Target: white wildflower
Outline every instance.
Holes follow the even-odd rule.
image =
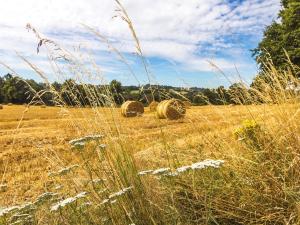
[[[183,166],[178,168],[177,167],[176,172],[181,173],[187,171],[191,169],[191,166]]]
[[[44,203],[44,202],[49,200],[58,195],[56,194],[58,193],[46,192],[37,197],[37,200],[33,203],[36,204],[40,204]]]
[[[154,175],[159,175],[165,173],[171,169],[169,168],[160,168],[155,170],[151,173]]]
[[[65,199],[59,202],[54,205],[51,206],[50,211],[56,211],[61,208],[65,208],[64,207],[71,204],[81,198],[82,198],[86,197],[87,193],[88,192],[82,192],[76,195],[76,196]]]
[[[104,183],[105,179],[95,179],[91,181],[93,182],[91,183],[98,184]]]
[[[146,171],[141,171],[137,174],[141,176],[144,175],[148,174],[153,172],[153,170],[144,170]]]
[[[100,144],[99,147],[100,149],[104,149],[108,146],[105,144]]]
[[[0,208],[0,217],[1,217],[16,211],[19,209],[19,206],[9,206],[11,207],[4,208]]]
[[[79,167],[79,165],[75,164],[77,165],[68,166],[70,167],[63,168],[56,172],[50,172],[48,175],[49,177],[58,176],[64,175],[70,172],[75,168]]]
[[[104,190],[98,191],[98,193],[103,193],[109,190],[106,188],[102,189]]]
[[[154,170],[148,170],[139,172],[138,175],[143,175],[148,174],[164,176],[168,176],[170,177],[179,175],[181,173],[191,170],[199,169],[203,169],[209,167],[218,168],[225,162],[222,160],[216,160],[206,159],[206,160],[195,163],[191,165],[183,166],[178,168],[174,171],[169,171],[172,169],[168,168],[161,168]]]
[[[58,185],[53,189],[58,190],[59,190],[63,188],[63,185]]]
[[[165,174],[161,175],[163,176],[172,177],[180,175],[179,174],[179,172],[175,172],[177,171],[173,172],[169,172]]]
[[[130,190],[134,188],[131,186],[126,188],[125,188],[117,192],[110,195],[109,194],[109,199],[111,199],[117,197],[118,197],[124,194]]]
[[[77,143],[84,143],[92,141],[96,141],[103,138],[105,136],[103,135],[98,134],[94,135],[88,135],[84,137],[76,139],[74,139],[70,141],[69,140],[69,144],[74,145]]]
[[[19,211],[26,212],[32,211],[36,209],[36,206],[33,204],[35,203],[29,202],[24,204],[20,206],[19,207]]]
[[[218,168],[225,162],[222,160],[216,160],[206,159],[206,160],[192,164],[191,167],[193,170],[198,169],[203,169],[209,167]]]
[[[101,205],[105,204],[109,202],[109,199],[105,199],[99,204]]]
[[[82,192],[78,194],[74,197],[76,198],[77,198],[77,199],[86,197],[87,193],[88,192]]]
[[[112,204],[113,204],[117,202],[117,199],[115,199],[109,202]]]
[[[85,143],[83,142],[78,142],[73,144],[73,148],[77,148],[75,149],[80,150],[84,149],[85,145]]]

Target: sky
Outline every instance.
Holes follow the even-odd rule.
[[[51,81],[74,78],[93,83],[108,82],[113,79],[119,80],[125,85],[133,85],[144,84],[148,82],[169,85],[187,87],[216,87],[220,85],[227,86],[242,79],[245,83],[250,83],[252,78],[257,74],[258,69],[250,50],[257,46],[262,37],[265,27],[275,20],[280,9],[280,0],[120,0],[132,22],[141,46],[149,76],[145,71],[142,58],[136,54],[136,44],[126,22],[120,18],[117,3],[113,0],[1,0],[2,2],[0,12],[0,61],[11,67],[18,75],[39,81],[44,80],[21,58],[23,57],[38,68]],[[58,73],[49,59],[49,49],[43,45],[37,53],[38,40],[33,32],[26,29],[28,23],[39,32],[41,36],[54,41],[77,58],[82,64],[75,69],[67,63],[59,60],[57,64],[63,72]],[[86,27],[91,27],[109,41],[110,47]],[[0,76],[9,73],[8,69],[0,65]],[[124,63],[112,49],[112,47],[118,50],[127,63]]]

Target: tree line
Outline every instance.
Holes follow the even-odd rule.
[[[99,106],[107,104],[109,102],[119,105],[128,100],[135,100],[140,101],[146,105],[152,101],[160,101],[165,99],[174,98],[189,101],[195,105],[203,105],[212,104],[217,105],[247,103],[245,100],[249,94],[244,85],[240,83],[236,83],[232,85],[227,89],[222,86],[215,88],[200,88],[196,87],[188,88],[184,88],[160,85],[146,85],[142,87],[132,86],[122,86],[121,82],[114,80],[106,85],[80,84],[71,79],[66,80],[62,83],[55,82],[51,83],[39,83],[31,79],[25,79],[9,74],[0,77],[0,103],[5,104],[9,103],[18,104],[41,104],[52,105],[63,104],[73,106],[77,105],[84,106],[99,105]],[[237,99],[237,93],[241,94],[246,91],[245,95]]]

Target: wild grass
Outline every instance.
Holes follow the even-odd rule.
[[[105,89],[101,90],[95,89],[85,83],[84,74],[92,74],[89,68],[77,57],[57,44],[41,36],[36,30],[28,26],[36,35],[39,41],[39,46],[45,46],[55,73],[62,74],[69,72],[81,85],[88,97],[84,99],[93,107],[89,108],[82,108],[74,85],[68,83],[71,91],[59,93],[48,81],[48,89],[43,92],[35,93],[37,100],[44,93],[54,94],[57,107],[30,107],[12,106],[1,110],[0,124],[3,135],[0,139],[0,143],[4,150],[0,151],[1,197],[0,224],[155,224],[276,224],[295,225],[300,223],[300,139],[299,92],[286,87],[291,83],[298,88],[300,82],[296,77],[298,68],[291,64],[289,71],[276,70],[271,61],[266,62],[267,68],[253,87],[240,86],[232,95],[240,105],[236,106],[217,106],[193,107],[188,110],[185,118],[177,121],[158,120],[152,112],[146,112],[143,117],[133,118],[121,118],[119,109],[113,101],[113,90]],[[137,51],[148,74],[147,64],[131,20],[121,4],[117,1],[121,18],[128,24],[137,45]],[[78,108],[67,108],[62,95],[66,95],[77,104]],[[39,68],[23,58],[29,66],[46,80],[46,76]],[[59,60],[63,59],[68,66],[62,68]],[[95,64],[94,72],[98,70]]]

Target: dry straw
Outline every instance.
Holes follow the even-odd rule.
[[[121,109],[121,114],[126,117],[133,117],[141,115],[144,113],[144,108],[143,104],[137,101],[126,101],[126,102],[122,104]]]
[[[9,106],[10,106],[14,105],[11,103],[6,104]]]
[[[46,108],[46,105],[41,105],[41,108]]]
[[[184,103],[182,101],[175,99],[171,99],[169,100],[165,100],[159,103],[159,104],[157,107],[157,114],[158,118],[163,119],[167,118],[168,119],[172,120],[176,120],[184,117],[186,112],[186,108]]]
[[[155,101],[153,101],[149,104],[149,108],[150,112],[155,112],[159,103]]]
[[[190,109],[192,105],[190,101],[183,101],[184,105],[185,105],[186,109]]]

